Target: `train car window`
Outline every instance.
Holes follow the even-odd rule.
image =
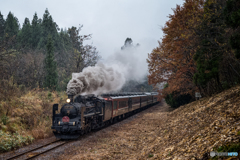
[[[111,109],[112,105],[112,102],[106,102],[105,105],[108,109],[110,107]]]
[[[124,107],[127,107],[127,101],[124,101]]]
[[[146,101],[146,97],[142,97],[142,102],[145,102]]]
[[[133,100],[133,104],[139,103],[140,102],[140,98],[136,98]]]
[[[120,101],[119,104],[119,108],[122,108],[127,106],[127,102],[125,101]]]
[[[114,101],[114,110],[117,109],[117,101]]]
[[[148,97],[144,97],[144,100],[145,102],[148,101]]]

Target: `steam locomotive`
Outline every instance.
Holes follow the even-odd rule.
[[[77,139],[81,135],[85,134],[89,132],[93,129],[98,129],[104,126],[112,123],[119,120],[131,115],[134,113],[158,103],[157,98],[158,92],[152,92],[150,93],[124,93],[108,94],[104,94],[100,96],[90,95],[79,95],[74,97],[73,95],[68,95],[67,103],[63,105],[58,114],[56,113],[58,110],[58,104],[54,104],[53,106],[52,127],[54,135],[58,138],[63,139]]]

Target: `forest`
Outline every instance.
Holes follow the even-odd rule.
[[[173,15],[169,15],[169,19],[166,23],[162,30],[164,34],[163,38],[159,42],[159,46],[154,49],[148,56],[147,60],[149,69],[149,83],[154,85],[165,84],[164,89],[159,91],[160,95],[159,99],[166,98],[166,102],[173,107],[177,107],[195,100],[195,92],[200,92],[201,96],[204,97],[213,95],[240,83],[240,0],[186,0],[182,6],[178,5],[173,11]]]
[[[38,17],[37,13],[34,14],[32,20],[26,17],[21,28],[16,16],[15,16],[10,11],[5,20],[0,12],[0,65],[1,87],[7,87],[6,83],[11,83],[19,85],[23,87],[34,88],[38,87],[42,88],[44,87],[53,90],[65,90],[66,85],[71,77],[72,72],[81,72],[84,67],[96,64],[97,61],[100,57],[96,48],[91,45],[83,45],[83,41],[91,39],[91,35],[79,35],[83,25],[75,27],[73,26],[67,29],[60,29],[52,17],[47,9],[46,9],[42,19]],[[6,93],[2,93],[5,89],[1,89],[1,94],[7,97]]]

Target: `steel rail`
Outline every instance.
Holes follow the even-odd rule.
[[[42,152],[40,152],[36,154],[25,159],[25,160],[29,160],[34,158],[45,153],[50,151],[63,145],[67,143],[69,143],[69,141],[66,141],[62,143],[49,149]]]
[[[6,158],[6,160],[10,160],[15,159],[24,155],[32,152],[40,149],[46,147],[50,145],[54,145],[53,144],[58,142],[61,141],[60,138],[59,140],[53,141],[43,145],[30,150],[24,152],[13,156],[11,157]],[[60,144],[65,144],[66,142],[62,143]],[[30,158],[32,158],[31,156]]]

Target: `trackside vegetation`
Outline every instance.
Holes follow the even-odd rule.
[[[159,44],[148,57],[149,75],[149,83],[157,86],[160,84],[168,83],[168,86],[161,90],[159,90],[159,99],[166,98],[166,102],[172,106],[176,107],[190,102],[190,101],[195,99],[195,92],[200,92],[202,97],[208,97],[214,95],[232,87],[240,83],[240,48],[240,33],[240,2],[237,0],[205,0],[190,1],[185,1],[182,6],[178,5],[173,11],[175,12],[171,15],[163,28],[164,36]]]

